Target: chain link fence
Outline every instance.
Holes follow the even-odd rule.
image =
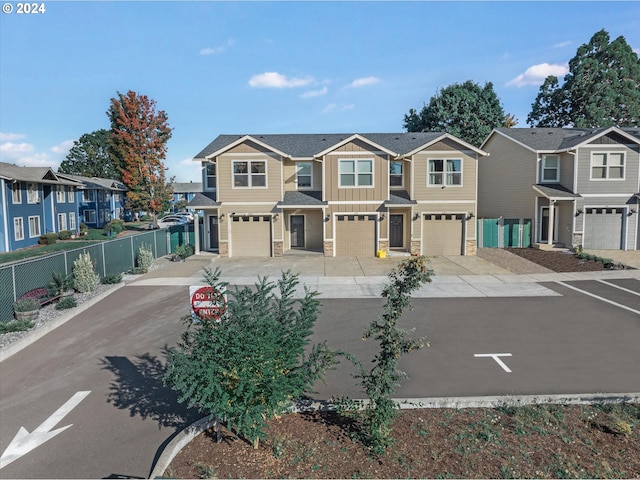
[[[103,277],[108,275],[127,272],[135,266],[135,261],[138,250],[143,245],[151,249],[155,258],[166,255],[171,251],[169,230],[160,229],[120,238],[72,250],[64,251],[49,255],[13,263],[5,266],[0,266],[0,321],[11,321],[13,317],[13,304],[17,298],[34,289],[48,286],[53,279],[53,273],[58,272],[66,275],[72,272],[74,262],[84,251],[89,253],[99,275]]]

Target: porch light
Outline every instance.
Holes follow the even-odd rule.
[[[575,214],[576,217],[580,216],[583,212],[583,210],[582,209],[578,209]]]
[[[324,217],[324,221],[327,222],[330,220],[330,215],[328,214]]]
[[[627,215],[627,216],[631,216],[636,213],[636,210],[632,209],[629,209],[629,211]]]
[[[280,216],[277,212],[274,216],[274,220],[277,221],[279,220]]]
[[[419,213],[415,213],[413,217],[413,219],[414,221],[419,219],[420,218],[420,214]]]

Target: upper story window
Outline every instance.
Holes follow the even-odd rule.
[[[83,190],[83,202],[91,202],[95,201],[95,191],[93,190]]]
[[[312,188],[312,162],[298,162],[296,165],[296,174],[297,188],[302,189],[308,189]]]
[[[339,187],[373,187],[373,160],[367,159],[358,159],[356,160],[339,160]]]
[[[38,187],[36,183],[27,183],[27,203],[38,203],[40,199],[39,198],[39,192]]]
[[[558,155],[543,155],[541,159],[540,166],[540,183],[549,182],[558,182],[560,178],[560,163]]]
[[[233,161],[233,186],[240,188],[247,187],[245,188],[257,187],[262,188],[266,187],[266,161]]]
[[[18,204],[22,203],[22,193],[21,186],[20,182],[16,182],[11,185],[12,191],[12,203],[14,204]]]
[[[428,163],[428,186],[462,186],[462,159],[430,159]]]
[[[389,180],[389,185],[392,187],[403,187],[403,161],[390,161]]]
[[[68,188],[67,194],[68,202],[70,203],[74,202],[75,193],[74,192],[74,188],[70,186],[66,187]]]
[[[591,180],[624,180],[625,176],[625,156],[624,152],[593,152],[591,155]]]
[[[66,198],[65,191],[65,187],[62,185],[57,185],[56,188],[56,197],[57,203],[64,203]]]
[[[212,190],[216,189],[216,163],[207,163],[205,169],[205,189]]]

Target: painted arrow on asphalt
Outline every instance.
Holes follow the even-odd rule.
[[[88,395],[91,391],[80,391],[75,394],[61,407],[31,433],[30,433],[23,427],[21,427],[0,458],[0,470],[22,456],[46,442],[73,425],[71,424],[52,431],[50,430],[58,423]]]

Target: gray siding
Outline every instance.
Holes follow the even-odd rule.
[[[617,144],[619,145],[595,146],[588,146],[579,149],[577,157],[578,166],[577,183],[577,192],[581,194],[633,194],[639,192],[640,156],[638,147],[630,148],[628,146]],[[625,152],[625,176],[624,180],[591,180],[591,158],[592,152]]]

